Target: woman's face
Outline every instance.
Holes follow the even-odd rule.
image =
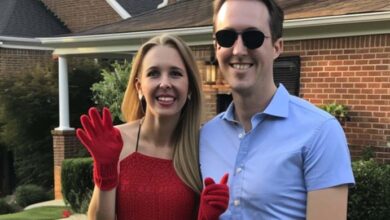
[[[147,105],[146,110],[146,114],[150,113],[158,117],[162,117],[180,115],[182,109],[187,100],[189,84],[188,75],[184,63],[176,49],[171,47],[158,45],[149,50],[144,57],[141,67],[141,74],[136,84],[138,92],[144,96]]]

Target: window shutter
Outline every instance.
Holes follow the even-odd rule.
[[[277,86],[281,83],[284,85],[291,95],[299,96],[300,80],[300,57],[298,56],[292,56],[290,57],[280,57],[275,60],[274,65],[274,81]]]

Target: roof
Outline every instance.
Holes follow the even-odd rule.
[[[211,25],[212,21],[212,1],[208,0],[183,0],[159,9],[155,9],[139,15],[127,19],[122,21],[107,25],[102,26],[82,32],[77,33],[76,35],[89,35],[98,34],[115,33],[132,32],[148,30],[172,29],[179,28],[198,27]]]
[[[152,10],[125,20],[96,28],[75,34],[76,35],[85,35],[106,34],[145,31],[170,29],[185,28],[208,26],[212,26],[212,1],[208,0],[183,0],[159,9]],[[289,20],[328,16],[344,15],[377,12],[386,11],[390,11],[390,2],[387,0],[347,0],[318,0],[314,1],[306,0],[277,0],[285,12],[285,19]]]
[[[307,0],[276,0],[279,2],[285,13],[285,20],[308,18],[330,16],[346,15],[355,14],[377,12],[390,11],[390,0],[347,0],[317,0],[313,1]]]
[[[137,0],[117,0],[118,3],[132,16],[136,16],[150,10],[157,9],[157,6],[163,1],[161,0],[141,0],[143,1]]]
[[[44,37],[53,36],[61,34],[69,33],[69,30],[49,11],[45,7],[40,1],[36,0],[0,0],[0,35],[3,36],[32,37]]]
[[[164,33],[170,33],[179,36],[191,46],[212,45],[212,0],[183,0],[159,9],[152,10],[125,20],[74,34],[45,38],[39,38],[43,45],[55,48],[53,53],[59,55],[85,54],[115,52],[130,52],[137,51],[140,45],[153,36]],[[284,24],[284,40],[286,41],[343,37],[382,34],[390,34],[390,12],[388,0],[350,0],[346,1],[336,0],[316,0],[316,5],[309,0],[277,0],[284,9],[286,20]]]

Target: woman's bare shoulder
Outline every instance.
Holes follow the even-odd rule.
[[[123,147],[120,156],[120,161],[135,151],[135,147],[136,141],[139,125],[139,121],[137,120],[135,121],[129,122],[115,126],[117,128],[118,128],[121,134],[123,142]]]

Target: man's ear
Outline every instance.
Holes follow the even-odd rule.
[[[215,52],[216,51],[221,48],[217,43],[214,37],[213,42]]]
[[[274,59],[278,58],[283,51],[284,42],[282,38],[278,38],[280,39],[277,39],[273,46],[274,48],[274,53],[273,57]]]

